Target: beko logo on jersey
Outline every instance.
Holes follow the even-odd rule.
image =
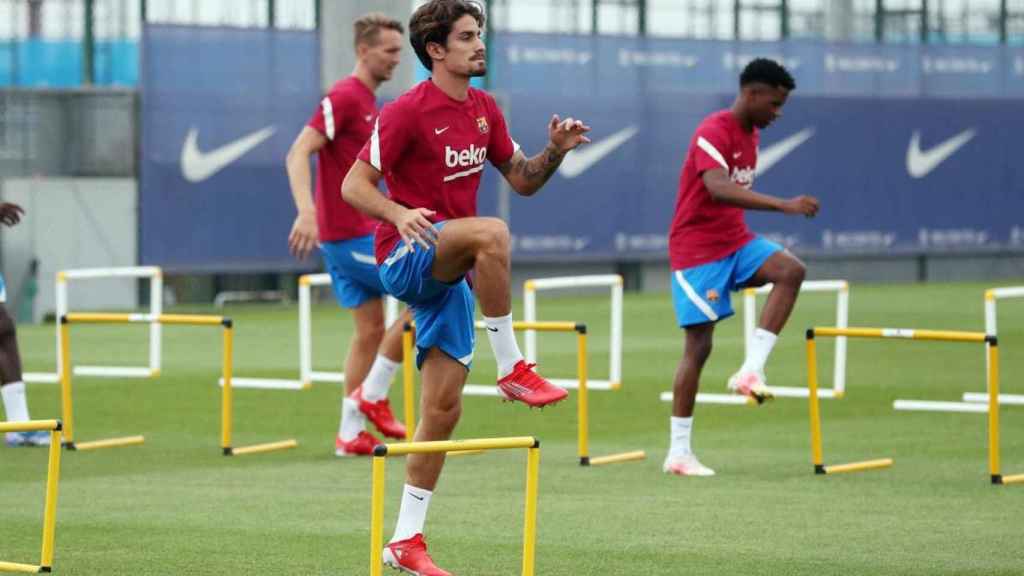
[[[749,189],[752,185],[755,173],[755,169],[750,167],[746,168],[741,168],[737,166],[733,168],[733,170],[730,179],[735,183],[741,186]]]
[[[468,149],[460,150],[455,150],[448,146],[445,147],[445,160],[446,166],[450,168],[467,167],[484,164],[487,154],[487,147],[478,148],[471,144]]]

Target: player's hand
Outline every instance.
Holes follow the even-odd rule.
[[[557,115],[553,115],[549,125],[549,137],[551,144],[559,153],[564,154],[584,143],[590,143],[590,139],[584,135],[592,129],[581,121],[570,117],[563,121]]]
[[[8,226],[13,226],[19,223],[22,215],[26,212],[17,204],[2,202],[0,205],[0,222]]]
[[[318,243],[318,229],[314,212],[300,212],[294,221],[293,226],[288,238],[289,251],[297,258],[301,260],[305,259],[311,252]]]
[[[423,248],[428,250],[438,242],[438,233],[429,218],[435,215],[435,211],[424,208],[405,209],[394,223],[402,239],[411,251],[415,251],[415,243],[420,244]]]
[[[803,215],[809,218],[813,218],[818,213],[820,206],[818,199],[812,196],[803,195],[784,200],[781,206],[781,211],[786,214],[797,215]]]

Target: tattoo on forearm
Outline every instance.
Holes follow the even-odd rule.
[[[512,170],[521,176],[532,185],[541,186],[551,177],[562,161],[563,155],[553,148],[549,146],[539,154],[529,159],[521,158],[513,165]]]

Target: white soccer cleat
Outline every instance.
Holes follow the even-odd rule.
[[[681,476],[715,476],[715,471],[705,466],[692,453],[682,456],[667,456],[663,464],[663,472]]]
[[[749,370],[740,370],[728,379],[727,388],[734,393],[746,396],[755,400],[760,404],[767,400],[775,398],[773,394],[767,385],[765,376],[762,372]]]

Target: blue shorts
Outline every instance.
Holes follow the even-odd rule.
[[[730,292],[743,287],[761,267],[770,256],[784,249],[779,244],[758,236],[727,257],[716,261],[683,270],[673,270],[672,275],[672,294],[677,320],[680,327],[719,321],[734,314],[730,300]]]
[[[369,300],[381,298],[385,291],[380,279],[374,254],[374,239],[373,234],[342,241],[321,243],[320,248],[325,261],[326,268],[331,277],[333,289],[338,303],[345,308],[356,308]]]
[[[410,306],[416,326],[417,366],[421,366],[428,350],[435,347],[470,369],[475,347],[475,329],[474,324],[475,302],[474,297],[465,277],[451,284],[436,280],[432,275],[432,267],[436,253],[436,246],[426,250],[418,243],[412,252],[400,239],[379,269],[380,278],[387,292]],[[433,227],[440,233],[446,222],[438,222]]]

